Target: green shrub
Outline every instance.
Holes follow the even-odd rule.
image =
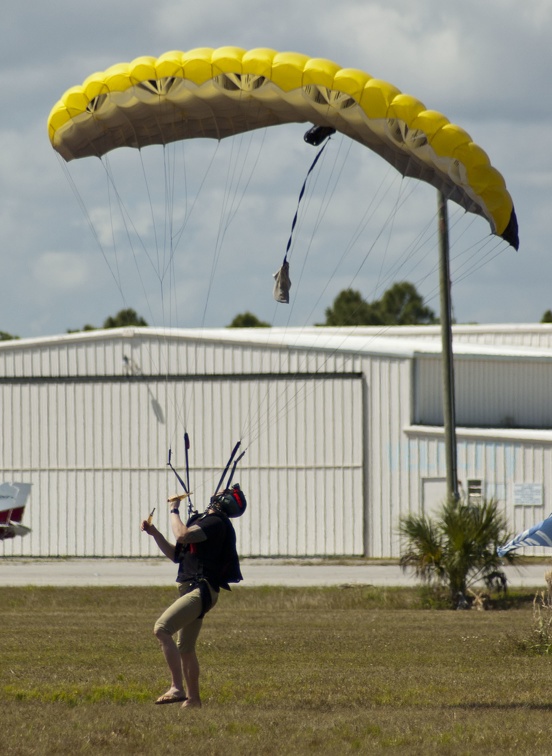
[[[483,500],[480,504],[449,499],[443,505],[437,518],[433,519],[420,515],[411,515],[401,518],[399,530],[404,542],[399,564],[404,570],[412,569],[427,587],[435,589],[446,587],[448,591],[448,604],[456,608],[469,608],[475,598],[482,598],[472,590],[477,583],[483,582],[488,590],[506,591],[507,581],[496,547],[510,539],[505,520],[496,500]],[[504,558],[511,563],[517,559],[517,555],[511,552]]]

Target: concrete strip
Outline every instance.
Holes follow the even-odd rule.
[[[13,558],[0,559],[0,586],[160,586],[174,584],[177,566],[165,559],[45,559],[33,560]],[[367,584],[379,586],[414,586],[418,583],[411,572],[404,574],[397,564],[350,562],[343,564],[333,564],[326,561],[317,562],[296,560],[292,561],[277,559],[243,559],[242,566],[245,586],[261,586],[265,585],[298,587],[355,584]],[[525,587],[546,588],[544,574],[552,568],[551,564],[537,563],[514,568],[505,566],[510,587]]]

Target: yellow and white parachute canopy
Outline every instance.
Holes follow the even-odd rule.
[[[486,152],[473,142],[468,133],[436,111],[428,110],[419,100],[360,70],[343,68],[333,62],[296,53],[260,48],[247,51],[234,46],[169,52],[157,58],[144,56],[89,76],[82,85],[69,89],[52,109],[47,124],[52,147],[66,160],[101,155],[123,146],[140,148],[153,144],[167,144],[178,140],[208,137],[219,140],[232,135],[280,124],[300,122],[331,128],[363,144],[394,166],[401,174],[426,181],[469,212],[485,217],[492,231],[517,249],[519,245],[516,214],[503,177],[491,164]]]

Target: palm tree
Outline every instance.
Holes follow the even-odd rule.
[[[483,580],[489,589],[496,587],[506,590],[507,580],[496,548],[510,539],[504,515],[499,510],[497,500],[485,500],[478,504],[450,499],[445,502],[438,517],[434,520],[421,515],[409,515],[400,519],[399,531],[404,540],[404,549],[400,558],[400,564],[404,571],[411,567],[425,584],[447,586],[452,605],[456,607],[466,599],[467,593],[476,582]],[[510,551],[503,559],[513,564],[519,556]]]

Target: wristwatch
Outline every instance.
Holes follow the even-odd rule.
[[[175,508],[172,508],[170,511],[171,514],[179,514],[179,509]]]

